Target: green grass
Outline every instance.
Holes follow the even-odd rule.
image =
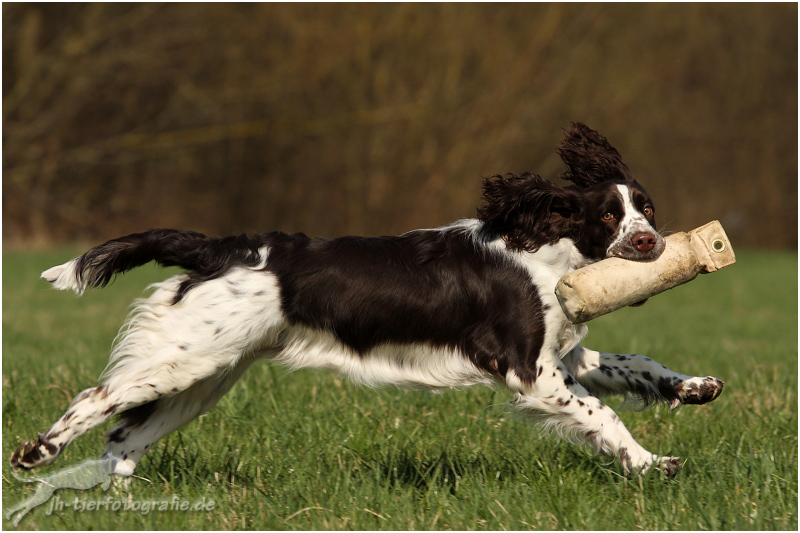
[[[479,388],[435,394],[387,388],[375,391],[354,386],[332,374],[301,371],[288,375],[282,368],[257,364],[212,412],[158,443],[135,472],[149,481],[134,478],[127,488],[118,483],[105,494],[100,487],[81,492],[65,489],[56,493],[62,500],[115,498],[214,500],[212,512],[75,512],[69,509],[47,516],[45,505],[32,511],[19,525],[25,529],[511,529],[797,529],[797,254],[776,252],[741,252],[736,265],[654,298],[641,309],[625,309],[594,321],[585,345],[609,351],[644,353],[680,372],[716,376],[727,382],[721,398],[705,406],[683,406],[671,415],[662,408],[620,414],[640,444],[657,453],[681,456],[687,464],[674,480],[655,474],[628,480],[615,462],[540,433],[535,426],[510,412],[508,391]],[[164,278],[165,271],[146,267],[122,277],[108,289],[88,292],[83,298],[51,290],[37,276],[42,270],[69,258],[70,254],[5,253],[3,257],[3,501],[5,509],[33,494],[34,486],[13,479],[7,461],[16,445],[44,430],[61,415],[75,394],[95,383],[128,305],[147,283]],[[100,455],[109,424],[75,441],[46,473]]]

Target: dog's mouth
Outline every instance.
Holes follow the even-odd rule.
[[[659,234],[655,234],[655,243],[651,249],[644,251],[639,249],[633,244],[629,242],[622,242],[608,249],[607,257],[615,257],[627,260],[641,262],[651,262],[657,260],[662,254],[666,247],[666,243],[663,237]]]

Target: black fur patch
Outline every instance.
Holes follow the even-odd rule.
[[[524,381],[531,382],[536,378],[536,361],[542,345],[544,325],[538,294],[527,273],[497,253],[482,248],[461,229],[415,231],[399,237],[362,238],[346,237],[331,240],[311,239],[303,235],[270,234],[267,270],[278,276],[283,310],[291,322],[331,332],[342,342],[361,354],[382,343],[419,343],[462,350],[479,368],[504,376],[510,368]]]
[[[612,146],[604,136],[581,123],[572,123],[570,128],[566,131],[558,150],[559,155],[568,168],[563,178],[570,180],[578,186],[585,189],[604,181],[633,181],[633,176],[617,150]]]
[[[143,424],[153,413],[156,410],[159,400],[156,400],[131,408],[119,414],[119,418],[126,428],[131,428]],[[109,435],[109,440],[111,439]]]
[[[120,427],[113,430],[108,434],[107,439],[110,444],[112,442],[117,443],[122,442],[127,434],[126,428]]]
[[[545,245],[552,244],[564,237],[571,236],[578,230],[577,223],[581,213],[581,194],[576,189],[560,187],[532,173],[525,173],[521,175],[494,176],[484,180],[483,189],[484,204],[478,211],[478,218],[485,223],[484,229],[490,236],[502,236],[510,250],[522,250],[532,252]]]
[[[101,413],[104,415],[108,415],[113,413],[119,408],[119,404],[117,403],[118,404],[113,404],[107,408]]]

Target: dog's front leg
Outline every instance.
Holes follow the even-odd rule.
[[[529,382],[519,379],[513,371],[509,371],[506,380],[509,387],[516,393],[515,406],[526,412],[568,440],[576,440],[590,446],[600,453],[618,458],[624,470],[630,473],[644,473],[653,466],[673,477],[683,464],[677,457],[659,457],[648,451],[636,442],[617,415],[606,405],[591,394],[571,376],[555,353],[549,354],[542,353],[537,361],[536,378]]]
[[[715,400],[723,390],[724,382],[711,376],[695,377],[672,371],[664,365],[645,356],[634,354],[616,354],[594,351],[577,345],[562,360],[569,372],[585,387],[594,394],[601,396],[612,394],[633,394],[639,397],[645,405],[658,401],[668,402],[671,410],[683,404],[703,404]]]

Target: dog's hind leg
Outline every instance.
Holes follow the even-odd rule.
[[[108,444],[104,457],[112,462],[113,473],[120,475],[131,475],[139,461],[158,440],[187,424],[213,407],[231,388],[250,366],[254,358],[250,357],[241,361],[230,371],[201,380],[182,392],[165,396],[153,401],[120,413],[121,422],[107,434]]]
[[[109,434],[109,458],[121,459],[123,464],[115,465],[114,473],[130,475],[136,463],[150,445],[161,437],[182,426],[212,407],[225,394],[251,363],[252,357],[231,357],[231,361],[239,360],[231,367],[219,367],[212,370],[204,369],[201,360],[196,365],[172,364],[151,369],[150,374],[131,381],[110,380],[101,386],[86,390],[79,394],[63,416],[44,434],[40,434],[36,440],[24,443],[12,454],[11,466],[27,469],[51,464],[71,442],[87,431],[120,414],[124,421]]]
[[[74,400],[63,416],[44,434],[39,434],[36,440],[22,443],[13,454],[11,460],[12,466],[28,469],[52,463],[70,443],[85,432],[103,423],[115,415],[158,400],[163,397],[185,390],[206,376],[202,374],[196,375],[188,371],[180,373],[171,373],[172,367],[156,366],[148,376],[141,376],[136,379],[120,382],[109,381],[100,386],[83,391]],[[221,374],[226,369],[218,369]]]
[[[184,277],[178,276],[158,285],[156,291],[147,299],[140,302],[124,327],[112,354],[110,366],[101,385],[80,393],[62,418],[45,433],[33,441],[24,443],[11,455],[12,466],[28,469],[52,463],[69,443],[87,431],[116,415],[185,391],[200,381],[220,379],[237,368],[245,358],[274,343],[283,320],[275,280],[262,273],[244,269],[234,269],[223,277],[201,283],[176,304],[173,296]]]
[[[69,443],[90,429],[104,422],[118,412],[156,399],[161,395],[156,384],[150,383],[133,383],[126,387],[118,389],[110,388],[107,384],[85,390],[76,397],[66,412],[46,433],[38,435],[37,439],[21,444],[11,456],[11,466],[27,469],[49,464],[56,459]]]
[[[44,434],[39,434],[36,440],[25,442],[18,447],[13,453],[10,461],[12,466],[27,469],[49,464],[55,460],[69,443],[82,433],[105,420],[103,413],[112,405],[108,400],[109,390],[106,384],[98,387],[87,389],[80,393],[74,400],[64,415]]]
[[[101,386],[85,390],[77,396],[64,415],[44,434],[40,434],[36,440],[24,443],[12,454],[11,466],[28,469],[48,464],[54,461],[69,444],[85,432],[119,414],[129,413],[122,418],[130,420],[119,427],[133,428],[136,423],[150,418],[149,414],[162,413],[168,416],[158,422],[172,427],[159,437],[181,426],[214,405],[219,398],[224,395],[250,363],[250,359],[230,354],[231,365],[208,368],[201,359],[192,365],[187,361],[174,361],[166,364],[154,365],[146,375],[136,374],[135,379],[119,379],[113,376]],[[122,432],[112,433],[108,440],[121,440]],[[181,410],[169,417],[172,408]],[[120,467],[121,474],[125,467]]]

